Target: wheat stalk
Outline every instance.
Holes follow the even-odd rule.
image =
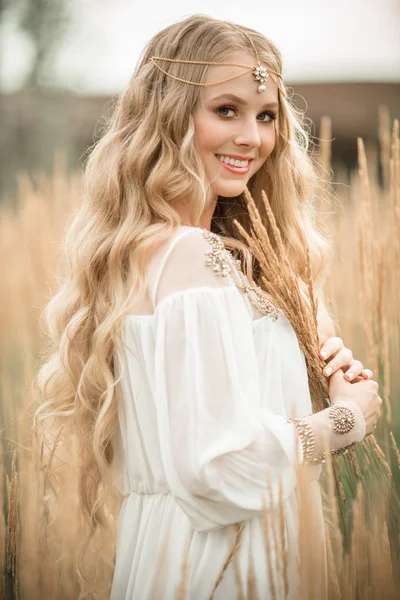
[[[224,565],[223,566],[214,586],[213,591],[210,597],[210,600],[213,600],[215,591],[221,582],[225,574],[225,573],[233,559],[240,546],[244,527],[245,523],[238,523],[234,525],[237,533],[233,546]]]
[[[254,201],[247,187],[245,195],[251,221],[252,230],[249,234],[235,219],[234,223],[240,234],[246,241],[252,253],[260,264],[262,288],[275,299],[277,303],[291,323],[295,332],[306,360],[314,411],[320,410],[328,406],[327,398],[328,394],[328,383],[322,372],[324,363],[319,357],[319,341],[316,320],[317,307],[312,288],[311,266],[308,251],[306,251],[307,264],[305,272],[307,289],[312,292],[309,298],[310,305],[303,299],[297,279],[289,262],[279,229],[266,194],[262,189],[261,193],[268,221],[275,243],[275,247],[271,244],[266,226],[262,222]]]
[[[388,188],[390,179],[390,148],[391,144],[390,133],[390,115],[388,107],[384,105],[380,105],[378,108],[378,115],[379,123],[378,132],[380,152],[380,162],[382,167],[383,179],[385,188]]]
[[[8,506],[7,537],[6,544],[7,572],[11,574],[15,582],[14,589],[14,597],[19,598],[18,580],[16,579],[18,558],[18,542],[20,526],[18,512],[18,474],[16,468],[17,451],[14,451],[11,470],[11,481],[6,475]]]
[[[273,567],[271,560],[271,551],[270,530],[269,526],[270,518],[270,510],[269,505],[267,506],[266,498],[264,497],[262,498],[263,506],[263,535],[266,553],[267,569],[268,576],[271,595],[272,600],[275,600],[276,596],[276,591]]]
[[[399,469],[400,469],[400,452],[395,440],[395,439],[393,434],[391,430],[389,433],[393,449],[395,453],[396,458]]]

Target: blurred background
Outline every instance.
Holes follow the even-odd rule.
[[[277,2],[254,0],[250,3],[238,0],[216,3],[212,0],[145,0],[0,0],[0,196],[14,189],[16,171],[51,170],[55,151],[65,153],[69,170],[81,165],[84,152],[94,141],[108,100],[125,88],[144,45],[153,34],[174,21],[195,13],[202,13],[255,28],[269,37],[277,44],[283,55],[285,82],[294,89],[296,105],[305,110],[315,124],[314,134],[318,135],[319,122],[323,115],[330,115],[333,125],[332,161],[352,167],[356,160],[358,136],[362,136],[367,145],[376,144],[378,133],[378,106],[384,104],[395,119],[400,113],[400,0],[301,0],[281,0]]]
[[[318,168],[322,177],[323,198],[317,214],[332,240],[334,261],[326,285],[328,305],[337,323],[337,334],[379,381],[384,410],[374,443],[370,439],[352,455],[351,470],[339,459],[344,494],[349,503],[346,530],[333,529],[330,576],[335,592],[328,600],[394,600],[400,597],[400,221],[400,0],[240,0],[220,2],[213,0],[0,0],[0,350],[0,598],[26,600],[34,598],[77,599],[81,590],[87,600],[108,600],[114,564],[115,518],[119,509],[110,503],[110,538],[103,533],[89,545],[85,582],[77,573],[77,562],[87,526],[78,507],[78,446],[68,439],[68,460],[63,460],[50,479],[49,466],[39,463],[32,437],[32,380],[43,360],[43,340],[39,321],[42,310],[58,286],[64,231],[80,200],[82,167],[117,94],[125,89],[146,42],[161,28],[197,12],[255,28],[274,41],[283,55],[285,83],[292,89],[294,103],[311,119]],[[97,591],[89,594],[85,588],[90,580]],[[342,553],[342,532],[347,554]]]

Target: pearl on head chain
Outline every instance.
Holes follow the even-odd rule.
[[[253,75],[255,79],[255,80],[260,82],[260,84],[258,87],[258,92],[264,92],[266,89],[266,85],[265,87],[264,82],[268,79],[269,75],[269,74],[266,68],[259,64],[258,66],[254,68],[254,72]]]

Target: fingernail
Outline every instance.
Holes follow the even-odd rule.
[[[354,374],[350,372],[351,373],[347,373],[348,379],[351,380],[354,376]]]
[[[327,376],[331,375],[333,369],[331,367],[327,367],[329,368],[325,369],[325,371],[324,371]]]
[[[328,354],[329,353],[325,351],[321,351],[320,353],[322,358],[325,358],[323,359],[327,358]]]

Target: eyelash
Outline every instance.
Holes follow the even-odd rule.
[[[267,123],[268,123],[276,119],[278,115],[267,111],[263,111],[263,112],[259,114],[267,114],[270,118],[270,120],[266,121],[262,121],[260,122]],[[217,108],[217,111],[219,111],[224,108],[235,111],[235,108],[234,108],[230,106],[224,105]],[[230,118],[223,115],[220,115],[224,118]]]

